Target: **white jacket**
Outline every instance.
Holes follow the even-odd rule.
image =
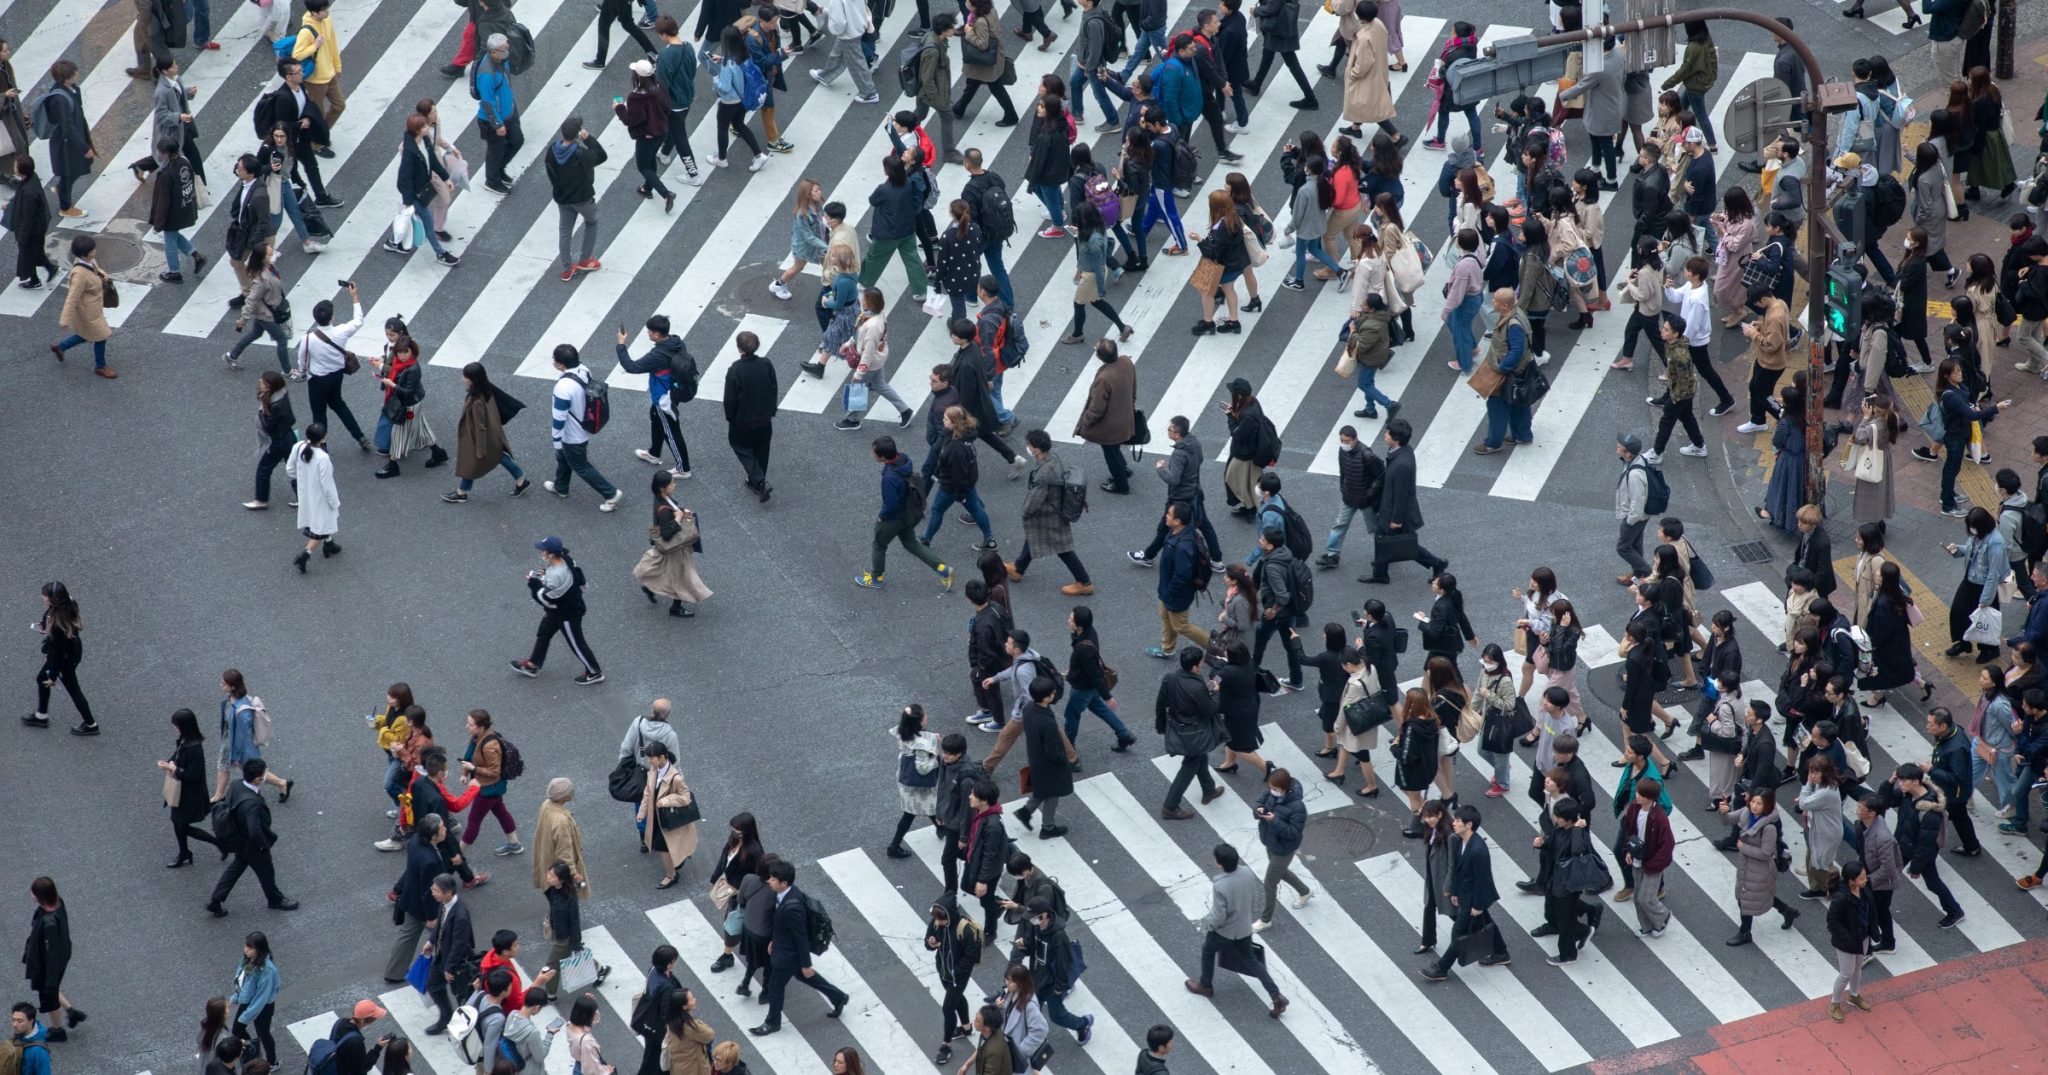
[[[862,0],[827,0],[825,7],[825,29],[838,39],[850,41],[857,40],[871,30],[872,26],[867,6]]]
[[[296,521],[301,529],[316,535],[331,536],[338,533],[340,501],[334,479],[331,458],[323,448],[302,445],[294,447],[287,457],[286,472],[288,477],[297,483],[299,502]],[[310,458],[302,461],[302,454],[309,454]]]

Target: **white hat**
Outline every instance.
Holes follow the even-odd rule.
[[[635,75],[643,77],[651,77],[654,73],[654,65],[649,60],[641,59],[632,62],[629,66],[629,70]]]

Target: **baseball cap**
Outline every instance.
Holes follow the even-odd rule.
[[[1640,437],[1632,433],[1622,433],[1617,436],[1617,444],[1631,455],[1640,455],[1643,450],[1643,444]]]
[[[1703,133],[1699,127],[1686,127],[1683,133],[1683,141],[1687,144],[1701,144],[1705,141]]]
[[[351,1016],[356,1019],[381,1019],[387,1014],[387,1010],[372,999],[365,998],[355,1003]]]
[[[1860,155],[1854,152],[1846,152],[1836,157],[1833,163],[1836,168],[1846,171],[1860,169],[1863,163]]]
[[[1032,916],[1051,913],[1053,906],[1052,901],[1046,897],[1040,896],[1027,901],[1027,912]]]
[[[629,66],[629,70],[634,74],[643,77],[651,77],[654,73],[654,67],[652,63],[645,59],[633,61]]]
[[[550,536],[535,544],[536,550],[546,552],[557,556],[566,554],[566,547],[562,539],[556,536]]]

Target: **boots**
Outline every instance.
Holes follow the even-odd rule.
[[[400,475],[401,469],[397,461],[388,459],[384,466],[373,473],[373,477],[379,479],[393,478]]]
[[[449,454],[437,444],[430,446],[430,454],[423,466],[430,469],[443,465],[449,458]]]
[[[1412,814],[1408,824],[1401,830],[1401,834],[1404,838],[1419,839],[1424,835],[1424,829],[1419,814]]]

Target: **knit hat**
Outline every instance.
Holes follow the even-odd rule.
[[[573,784],[567,777],[557,777],[550,780],[546,788],[546,798],[550,801],[558,803],[566,803],[573,797]]]

